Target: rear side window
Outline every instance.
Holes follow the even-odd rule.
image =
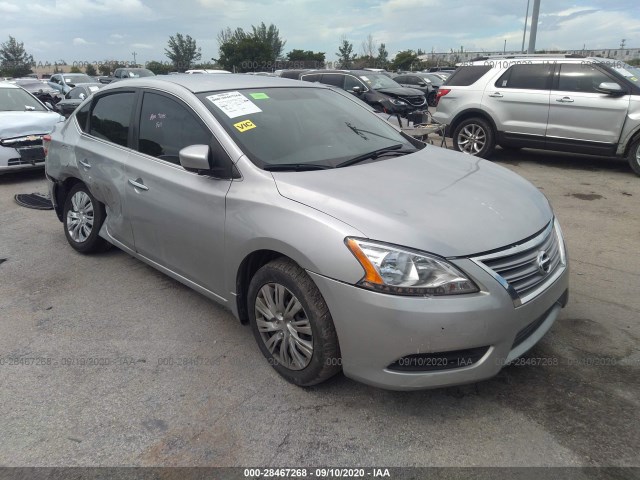
[[[344,84],[344,76],[340,74],[323,74],[321,83],[337,87],[342,89]]]
[[[598,93],[597,88],[602,82],[612,82],[613,80],[601,71],[591,65],[585,64],[562,64],[560,67],[560,73],[558,81],[558,90],[563,91],[594,93]]]
[[[87,132],[87,126],[89,115],[89,111],[91,106],[91,102],[88,102],[77,112],[75,116],[80,128],[83,132]]]
[[[138,148],[139,152],[179,165],[179,151],[187,146],[196,145],[207,145],[211,143],[212,135],[194,116],[185,106],[165,96],[152,93],[145,93],[141,110]]]
[[[320,82],[321,78],[321,74],[307,74],[301,76],[300,79],[304,81],[311,82]]]
[[[94,105],[91,116],[90,127],[90,134],[98,138],[109,141],[122,146],[127,146],[131,114],[134,102],[135,96],[133,92],[124,92],[104,96],[99,98]]]
[[[500,78],[494,85],[499,88],[529,89],[532,90],[549,90],[551,85],[551,76],[553,64],[521,64],[511,66]]]
[[[473,84],[488,72],[492,67],[488,65],[474,65],[472,66],[466,66],[459,68],[446,80],[445,85],[450,86],[469,86]]]

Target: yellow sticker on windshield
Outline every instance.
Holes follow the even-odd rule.
[[[234,125],[235,128],[241,132],[244,132],[251,129],[256,128],[256,125],[254,124],[249,120],[244,120],[246,121],[239,122],[235,124]]]

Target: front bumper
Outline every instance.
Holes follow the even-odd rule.
[[[486,272],[469,260],[458,260],[453,262],[474,279],[482,291],[476,294],[442,297],[403,297],[376,293],[309,272],[328,305],[338,334],[344,374],[353,379],[378,387],[396,390],[410,390],[441,387],[475,382],[495,376],[505,364],[524,354],[539,341],[551,327],[566,302],[568,291],[568,267],[557,280],[536,298],[516,308],[512,299],[504,288]],[[401,372],[388,368],[400,359],[420,354],[471,350],[485,352],[472,364],[450,365],[441,370]]]
[[[28,170],[41,169],[45,166],[44,159],[32,163],[22,160],[20,152],[14,148],[2,146],[0,146],[0,175],[6,173]]]

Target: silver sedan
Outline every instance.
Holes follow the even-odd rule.
[[[156,77],[124,81],[98,91],[75,111],[67,122],[46,139],[46,171],[56,211],[70,246],[82,253],[99,252],[113,245],[229,308],[240,321],[250,325],[263,356],[287,380],[303,387],[321,382],[342,370],[347,377],[389,389],[419,389],[478,381],[495,375],[505,364],[524,354],[549,330],[568,298],[568,261],[560,227],[545,196],[523,178],[487,161],[423,144],[398,131],[349,94],[323,85],[270,77],[229,74]]]

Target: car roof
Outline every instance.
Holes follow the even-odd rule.
[[[481,57],[468,62],[463,62],[460,66],[479,65],[487,65],[492,62],[495,63],[504,62],[505,66],[509,66],[520,63],[526,64],[527,63],[599,63],[605,65],[618,64],[622,65],[626,62],[609,58],[597,57],[586,57],[571,55],[550,55],[540,54],[526,55],[509,56],[511,55],[501,56]],[[430,72],[433,73],[442,73],[440,72]]]
[[[10,83],[7,81],[4,81],[0,82],[0,88],[15,89],[22,89],[18,85]]]
[[[180,86],[194,93],[198,93],[222,90],[280,87],[319,88],[319,84],[312,83],[278,77],[237,74],[213,75],[198,75],[180,74],[178,75],[163,75],[123,80],[107,86],[102,91],[125,87],[149,87],[164,88],[170,85]]]

